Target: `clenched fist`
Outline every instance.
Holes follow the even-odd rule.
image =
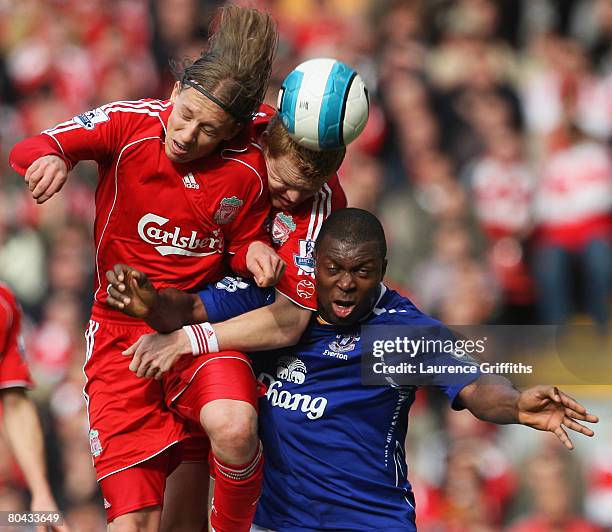
[[[26,172],[24,177],[33,198],[38,204],[42,204],[50,198],[61,189],[66,181],[68,173],[68,169],[65,161],[61,158],[55,155],[48,155],[39,158],[30,165]]]

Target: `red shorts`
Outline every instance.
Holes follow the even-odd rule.
[[[107,522],[109,523],[119,516],[145,508],[155,506],[162,506],[164,497],[166,478],[179,465],[172,448],[162,452],[156,456],[144,462],[104,478],[99,483],[104,499],[104,505],[107,515]]]
[[[120,354],[142,335],[153,331],[140,321],[124,317],[116,312],[95,306],[86,332],[87,348],[87,357],[84,369],[86,380],[84,391],[87,401],[90,429],[90,443],[98,481],[125,469],[147,460],[189,436],[182,421],[166,407],[161,383],[153,379],[138,378],[129,368],[130,358]]]
[[[226,351],[220,353],[203,355],[198,357],[183,356],[163,379],[167,405],[173,410],[178,413],[181,418],[199,426],[200,422],[199,414],[202,407],[206,404],[217,399],[229,399],[243,401],[251,404],[257,411],[258,407],[258,398],[263,394],[259,384],[255,377],[250,360],[245,354],[234,351]]]
[[[208,460],[210,445],[208,440],[203,434],[182,441],[178,444],[143,462],[106,477],[99,482],[104,499],[104,505],[107,515],[107,523],[111,522],[119,516],[154,506],[163,506],[166,478],[183,462],[198,462]]]

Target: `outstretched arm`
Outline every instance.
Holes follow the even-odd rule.
[[[235,350],[248,352],[279,348],[294,345],[299,339],[311,317],[311,311],[299,307],[282,295],[277,294],[277,299],[273,304],[252,311],[223,322],[208,326],[213,328],[218,345],[216,351]],[[182,356],[192,356],[193,351],[189,336],[183,328],[169,334],[156,333],[142,336],[137,342],[125,351],[124,355],[134,357],[129,368],[139,376],[160,378]]]
[[[198,294],[192,294],[171,288],[156,290],[145,273],[126,265],[118,264],[105,273],[110,285],[108,292],[107,304],[131,316],[143,319],[154,329],[162,334],[176,331],[172,338],[179,340],[177,350],[185,348],[182,353],[191,352],[186,334],[178,329],[186,325],[208,321],[208,313],[204,304]],[[273,304],[247,312],[223,322],[215,324],[214,328],[220,350],[258,351],[285,347],[297,343],[311,316],[311,311],[300,307],[281,294],[277,294],[276,300]]]
[[[208,318],[208,313],[202,299],[196,294],[191,294],[174,289],[165,289],[157,291],[144,273],[125,265],[117,264],[105,274],[110,284],[107,304],[129,315],[143,319],[153,328],[161,333],[145,335],[123,353],[127,356],[134,356],[129,368],[140,376],[160,378],[181,356],[193,354],[192,345],[186,332],[181,327],[185,325],[205,322]],[[281,294],[277,294],[276,301],[270,305],[259,308],[211,326],[214,331],[218,351],[233,350],[251,352],[284,347],[296,344],[312,316],[311,311],[300,307]]]
[[[597,423],[599,418],[587,412],[586,408],[569,396],[554,386],[536,386],[520,392],[506,378],[495,375],[482,375],[475,381],[463,388],[458,396],[459,401],[479,419],[500,424],[520,423],[538,430],[553,432],[568,449],[573,449],[573,444],[565,429],[567,428],[591,437],[595,432],[575,420]]]
[[[240,315],[226,321],[217,323],[212,326],[215,331],[220,350],[226,350],[230,349],[249,352],[276,349],[293,345],[297,343],[307,326],[312,314],[310,310],[300,307],[283,295],[277,292],[275,302],[268,306],[262,307]]]

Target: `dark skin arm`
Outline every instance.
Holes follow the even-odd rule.
[[[538,430],[553,432],[570,451],[574,446],[566,431],[570,429],[590,437],[594,435],[593,431],[575,420],[597,423],[599,418],[587,412],[586,408],[556,387],[542,385],[519,391],[506,378],[496,375],[482,375],[478,379],[462,389],[458,396],[460,403],[479,419],[499,424],[519,423]]]
[[[130,316],[143,319],[150,327],[160,332],[165,333],[180,329],[183,325],[207,321],[208,317],[205,307],[200,297],[196,294],[191,294],[172,288],[167,288],[157,291],[148,278],[146,274],[127,265],[117,264],[105,274],[110,284],[107,302],[110,306],[119,310]]]

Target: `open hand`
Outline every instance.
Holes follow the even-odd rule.
[[[585,421],[591,423],[597,423],[599,418],[587,412],[586,408],[565,393],[552,386],[535,386],[520,393],[518,401],[518,419],[520,423],[542,431],[549,431],[555,434],[566,447],[571,450],[574,446],[566,431],[566,427],[590,437],[594,436],[594,431],[575,420]]]

